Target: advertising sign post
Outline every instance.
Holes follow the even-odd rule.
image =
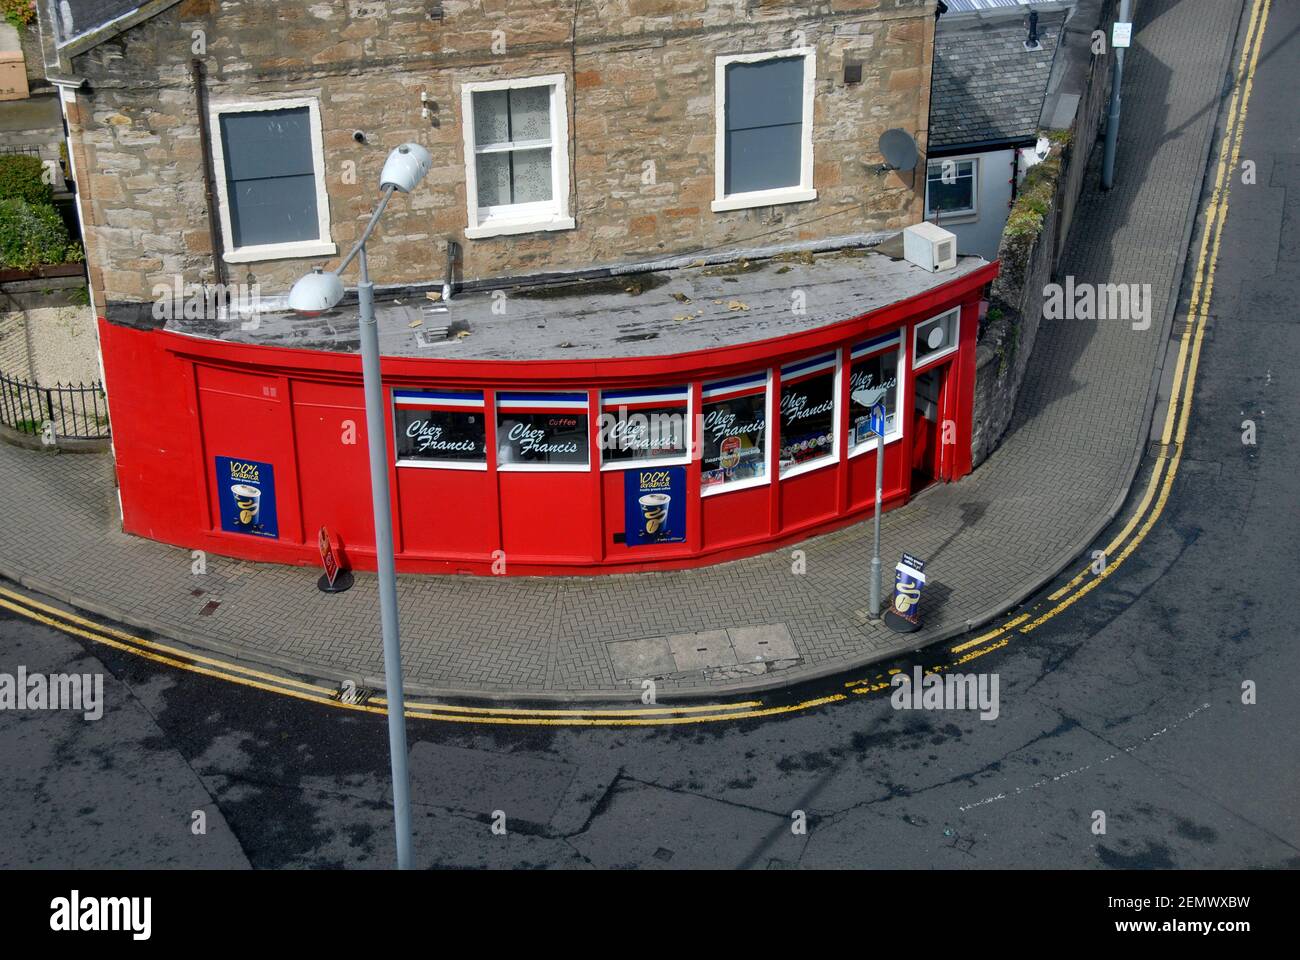
[[[896,632],[909,633],[919,630],[922,625],[919,615],[919,602],[926,580],[924,572],[925,561],[904,553],[901,560],[896,566],[896,576],[894,598],[890,609],[885,612],[884,618],[886,625]]]
[[[342,569],[325,526],[322,526],[318,533],[318,546],[325,575],[319,578],[317,585],[320,591],[328,593],[341,593],[353,586],[354,578],[350,570]]]

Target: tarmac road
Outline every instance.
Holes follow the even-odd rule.
[[[1070,607],[962,668],[998,676],[998,717],[983,721],[973,711],[896,711],[884,690],[778,718],[618,729],[409,723],[417,864],[423,867],[1300,867],[1300,646],[1296,642],[1296,570],[1300,563],[1300,388],[1290,369],[1300,352],[1300,329],[1293,306],[1300,237],[1300,127],[1294,106],[1300,5],[1275,3],[1261,55],[1240,158],[1255,163],[1255,184],[1233,182],[1197,371],[1195,400],[1177,473],[1157,521],[1121,566]],[[9,783],[0,811],[2,867],[389,867],[394,863],[386,730],[383,716],[339,710],[180,671],[56,631],[0,612],[0,650],[30,671],[105,673],[105,715],[94,723],[68,712],[0,711],[0,753]],[[1158,462],[1149,458],[1134,488],[1136,502]],[[843,693],[844,678],[795,695]],[[195,810],[206,815],[206,834],[194,833]],[[1246,420],[1254,422],[1255,444],[1242,443]],[[1257,702],[1242,703],[1248,681]]]

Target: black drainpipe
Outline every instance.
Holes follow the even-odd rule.
[[[211,133],[208,120],[207,99],[204,81],[204,67],[201,60],[194,58],[191,62],[191,78],[194,90],[203,167],[204,189],[209,233],[213,259],[214,278],[217,284],[224,287],[227,282],[217,207],[214,173],[212,164]]]

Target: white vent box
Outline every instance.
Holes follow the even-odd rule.
[[[904,258],[909,262],[931,272],[947,270],[956,267],[956,235],[929,222],[922,222],[906,228],[903,232],[904,250]]]

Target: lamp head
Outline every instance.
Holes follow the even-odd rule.
[[[391,186],[400,192],[409,193],[426,175],[431,165],[431,156],[425,148],[415,143],[405,143],[394,149],[387,158],[380,177],[380,187],[385,188]]]
[[[335,272],[324,272],[318,267],[313,272],[303,276],[294,284],[288,296],[288,307],[297,313],[313,316],[326,312],[339,303],[344,294],[343,282]]]

